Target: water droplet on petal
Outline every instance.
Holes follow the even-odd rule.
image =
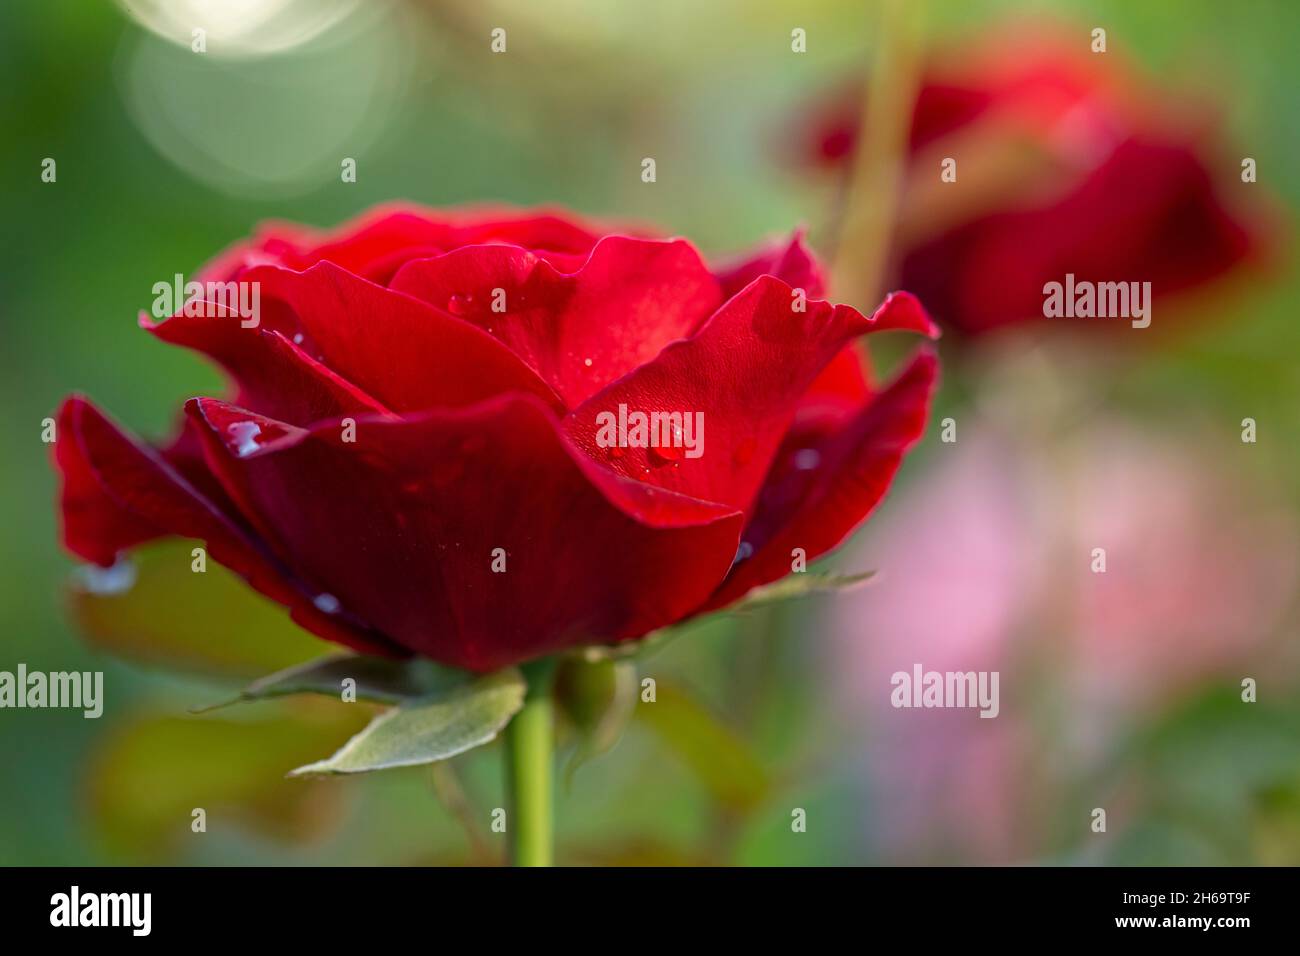
[[[743,540],[739,546],[733,563],[738,563],[751,557],[754,552],[754,548],[752,544]]]
[[[313,602],[316,608],[326,614],[333,614],[338,612],[341,606],[339,600],[334,595],[324,592],[314,597]]]
[[[607,451],[610,458],[615,459],[620,459],[625,457],[626,453],[626,449],[617,445],[613,445],[608,448]]]
[[[447,311],[456,316],[464,316],[469,314],[471,310],[473,299],[471,294],[464,295],[452,295],[449,299],[447,305]]]
[[[583,360],[586,367],[591,367],[593,363],[592,358],[587,358]]]
[[[120,558],[107,569],[93,564],[81,566],[77,572],[78,584],[88,593],[104,596],[119,595],[129,591],[137,580],[137,569],[134,563],[128,559]]]
[[[817,468],[820,463],[821,456],[818,450],[811,448],[804,448],[796,452],[793,458],[793,464],[796,469],[804,471],[808,471]]]
[[[298,332],[294,334],[293,339],[294,344],[301,345],[304,340],[303,332]]]
[[[648,457],[653,464],[660,466],[676,462],[683,456],[683,448],[671,444],[660,446],[650,446]]]
[[[227,432],[229,436],[229,443],[237,457],[245,457],[257,451],[261,444],[261,428],[259,423],[248,421],[230,423],[227,427]]]

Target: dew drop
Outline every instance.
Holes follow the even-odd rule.
[[[81,588],[88,593],[103,596],[120,595],[130,590],[136,582],[137,569],[134,563],[128,559],[119,558],[114,564],[107,568],[91,564],[80,566],[76,576]]]
[[[738,563],[751,557],[754,552],[754,548],[752,544],[743,540],[739,546],[733,563]]]
[[[229,423],[227,430],[235,454],[239,457],[245,457],[257,451],[260,446],[261,429],[257,422],[248,421]]]
[[[313,603],[317,609],[327,614],[333,614],[338,612],[341,606],[339,600],[334,595],[322,592],[313,599]]]
[[[796,452],[793,458],[793,465],[797,470],[806,471],[814,470],[819,466],[821,458],[819,450],[811,448],[804,448]]]
[[[587,358],[583,360],[586,367],[591,367],[593,363],[592,358]]]
[[[456,316],[464,316],[470,313],[473,300],[473,296],[470,293],[465,295],[452,295],[449,299],[447,305],[447,311]]]
[[[677,462],[683,456],[683,449],[679,446],[670,444],[661,446],[650,446],[648,456],[652,463],[659,466]]]
[[[303,332],[298,332],[294,334],[293,339],[294,344],[301,345],[304,340]]]

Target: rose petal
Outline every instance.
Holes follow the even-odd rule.
[[[66,400],[57,414],[56,428],[60,436],[54,445],[54,459],[62,475],[62,485],[59,498],[62,540],[67,550],[102,567],[111,566],[122,551],[166,533],[137,512],[127,510],[107,494],[87,454],[83,449],[78,431],[78,420],[86,401],[75,396]]]
[[[565,419],[564,429],[580,448],[618,473],[691,496],[749,510],[790,421],[797,401],[827,364],[852,338],[869,331],[898,329],[932,333],[934,329],[916,299],[905,293],[892,293],[870,319],[850,307],[808,300],[805,312],[794,311],[792,288],[774,277],[763,276],[722,307],[691,340],[670,344],[657,358],[586,401]],[[624,406],[631,412],[703,413],[703,452],[693,459],[679,448],[671,458],[661,454],[662,449],[600,447],[600,426]]]
[[[792,287],[804,289],[809,298],[821,298],[825,291],[825,279],[823,269],[806,245],[802,230],[793,234],[790,238],[769,243],[754,251],[732,260],[715,269],[725,297],[730,298],[761,275],[770,275],[782,280]]]
[[[199,278],[233,279],[242,269],[271,263],[300,272],[321,261],[329,261],[350,272],[384,285],[404,262],[470,244],[501,242],[562,254],[586,254],[603,232],[597,227],[556,211],[481,207],[449,213],[408,204],[383,205],[331,230],[316,230],[289,223],[272,222],[262,226],[252,241],[238,243],[218,256],[203,272]]]
[[[511,392],[531,393],[559,409],[560,401],[544,381],[504,345],[479,328],[411,296],[385,288],[351,274],[326,260],[300,272],[264,266],[244,273],[244,280],[261,282],[262,297],[280,300],[292,308],[304,333],[304,349],[315,353],[324,364],[398,413],[468,405],[495,395]]]
[[[206,437],[210,464],[256,524],[275,527],[275,545],[303,575],[354,613],[409,649],[448,664],[489,671],[580,643],[634,638],[679,618],[699,605],[717,585],[733,558],[742,519],[738,512],[618,478],[567,446],[546,406],[529,396],[502,396],[471,408],[433,411],[402,421],[359,419],[354,443],[345,441],[338,427],[320,424],[305,432],[281,425],[263,448],[230,447],[231,425],[243,419],[263,432],[268,423],[214,399],[195,399],[187,409]],[[504,550],[505,571],[493,572],[494,549]]]
[[[488,330],[539,373],[570,407],[651,359],[668,343],[689,335],[722,302],[717,283],[693,247],[683,240],[659,241],[612,236],[601,240],[578,270],[566,274],[527,250],[508,246],[468,246],[436,258],[410,261],[395,275],[390,288],[410,294]]]
[[[793,549],[802,548],[808,562],[838,546],[867,516],[885,494],[905,452],[922,435],[937,372],[935,355],[926,350],[884,391],[867,402],[854,417],[836,427],[795,429],[788,435],[766,481],[752,517],[742,537],[740,557],[721,588],[707,603],[705,610],[726,606],[754,587],[779,579],[792,572]]]
[[[327,615],[313,604],[314,593],[307,590],[265,552],[261,545],[239,524],[191,484],[157,452],[123,432],[85,399],[73,396],[60,408],[55,456],[64,477],[62,497],[63,538],[70,551],[102,565],[110,565],[121,550],[166,533],[204,540],[209,556],[244,577],[257,591],[290,608],[293,620],[321,637],[367,653],[394,654],[398,650],[384,639],[340,615]]]
[[[841,410],[846,412],[860,407],[871,394],[870,376],[862,353],[857,343],[851,343],[842,349],[820,373],[800,399],[796,411],[796,419],[806,412],[820,412],[830,410]]]
[[[199,351],[223,365],[239,386],[239,403],[296,425],[356,413],[391,414],[384,405],[316,360],[278,331],[258,327],[244,328],[237,318],[176,315],[157,325],[141,314],[140,325],[160,340]]]

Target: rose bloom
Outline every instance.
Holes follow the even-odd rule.
[[[1150,282],[1154,301],[1197,286],[1248,262],[1267,259],[1276,225],[1255,194],[1262,186],[1242,182],[1241,154],[1224,154],[1200,103],[1159,93],[1126,66],[1119,53],[1091,54],[1089,29],[1037,26],[999,30],[987,39],[935,58],[922,76],[910,127],[907,183],[896,241],[896,281],[919,296],[939,322],[968,334],[1043,316],[1045,284],[1074,274],[1076,282]],[[857,83],[814,109],[805,142],[806,160],[845,173],[857,141],[862,86]],[[941,181],[942,163],[956,159],[956,181]]]
[[[822,301],[820,270],[797,236],[713,269],[687,241],[602,234],[600,227],[557,213],[381,208],[331,233],[275,224],[221,255],[195,279],[259,284],[257,324],[216,306],[183,308],[159,324],[142,316],[141,327],[166,342],[198,350],[225,367],[236,387],[233,403],[205,396],[187,401],[180,434],[160,449],[133,438],[82,397],[70,397],[59,412],[57,441],[64,542],[79,557],[107,567],[132,546],[166,533],[205,541],[210,555],[290,611],[297,623],[325,639],[371,654],[419,654],[450,665],[486,671],[584,644],[622,642],[726,604],[791,571],[794,548],[812,559],[841,543],[881,498],[906,450],[922,433],[937,365],[924,349],[887,388],[872,388],[851,342],[868,331],[934,332],[916,298],[895,292],[870,316]],[[609,447],[598,426],[620,410],[703,415],[698,458],[677,447]]]

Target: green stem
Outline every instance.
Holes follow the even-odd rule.
[[[525,668],[528,690],[524,706],[513,718],[505,733],[506,777],[511,808],[506,827],[510,837],[510,860],[514,866],[551,866],[553,861],[553,780],[554,718],[551,691],[553,664],[548,660]]]
[[[877,20],[873,30],[880,39],[867,80],[854,155],[832,272],[836,300],[847,302],[865,310],[873,309],[883,292],[889,258],[889,248],[904,182],[907,136],[918,84],[920,0],[883,0],[874,7]]]

